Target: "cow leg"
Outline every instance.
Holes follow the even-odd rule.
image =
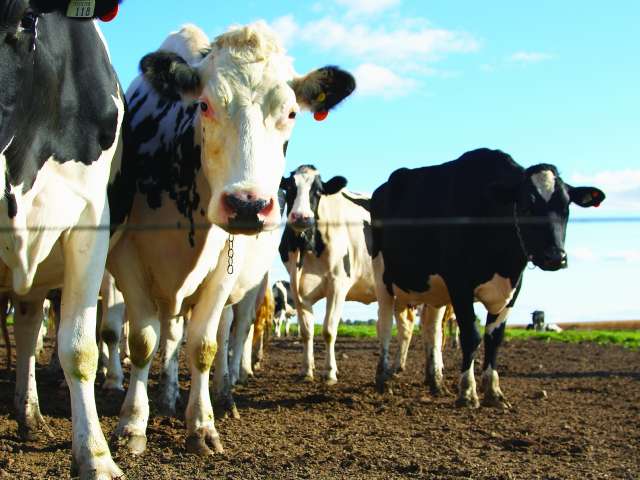
[[[223,310],[217,332],[217,351],[215,357],[215,365],[213,383],[213,393],[215,408],[215,413],[217,418],[224,418],[229,414],[236,419],[240,418],[231,391],[231,382],[229,370],[229,341],[231,326],[234,320],[236,310],[235,307],[227,307]]]
[[[423,342],[425,351],[425,382],[429,387],[431,394],[435,396],[441,396],[448,393],[443,381],[442,334],[442,322],[445,311],[445,307],[437,308],[429,305],[425,305],[422,311],[421,317]]]
[[[109,270],[113,273],[124,296],[129,326],[128,342],[130,349],[131,370],[129,384],[125,398],[121,407],[119,423],[114,433],[114,438],[119,446],[126,447],[132,455],[142,454],[146,448],[146,430],[149,414],[149,403],[147,391],[148,376],[152,359],[158,347],[161,328],[157,308],[147,291],[144,271],[138,264],[136,254],[119,243],[115,248],[123,248],[110,261]]]
[[[376,373],[376,387],[379,392],[383,393],[387,387],[387,381],[392,377],[393,372],[389,365],[389,349],[392,336],[393,317],[394,309],[394,298],[388,291],[382,279],[384,268],[382,254],[380,253],[373,261],[375,280],[376,297],[378,302],[378,321],[376,325],[378,339],[380,346],[379,358]]]
[[[123,322],[122,337],[121,341],[122,363],[123,366],[131,366],[130,356],[129,341],[128,343],[129,335],[129,323],[127,315],[126,302],[125,304]]]
[[[413,333],[415,321],[415,317],[410,306],[399,310],[396,306],[395,311],[395,315],[397,327],[397,337],[398,347],[393,366],[393,370],[394,374],[405,371],[407,357]]]
[[[304,301],[299,301],[297,307],[299,323],[299,328],[303,346],[303,361],[301,375],[306,381],[313,381],[315,367],[313,347],[314,325],[314,319],[312,306]]]
[[[249,334],[256,315],[256,300],[262,288],[261,285],[246,293],[244,297],[238,304],[234,306],[234,322],[233,326],[234,334],[229,336],[229,345],[233,353],[230,358],[229,374],[231,385],[235,385],[237,383],[246,384],[248,377],[253,375],[249,359],[248,371],[246,363],[242,361],[247,340],[251,341]]]
[[[254,376],[252,365],[253,336],[254,329],[254,325],[252,322],[249,326],[249,330],[244,342],[240,367],[239,383],[245,385],[249,378]]]
[[[323,335],[326,346],[325,369],[325,383],[330,386],[337,384],[337,375],[338,371],[335,350],[338,328],[349,286],[347,285],[340,285],[337,280],[328,293],[327,297],[325,318],[323,326]]]
[[[290,336],[290,331],[291,317],[287,316],[285,312],[284,317],[285,338]]]
[[[106,390],[120,391],[124,391],[123,383],[124,377],[120,357],[120,351],[119,347],[120,343],[124,316],[124,300],[121,293],[111,285],[106,296],[103,292],[103,305],[104,305],[100,331],[100,337],[105,344],[108,350],[108,355],[105,378],[102,388]]]
[[[54,334],[53,336],[54,340],[54,346],[46,371],[48,378],[58,378],[63,377],[62,367],[60,363],[58,352],[58,336],[61,314],[61,293],[49,297],[50,299],[51,305],[49,322]]]
[[[59,356],[71,397],[72,423],[73,432],[72,451],[73,458],[72,469],[78,472],[80,478],[118,478],[124,476],[113,460],[99,422],[94,395],[94,383],[97,369],[98,353],[95,338],[96,327],[97,299],[108,248],[109,235],[107,230],[75,230],[63,236],[64,274],[58,342]],[[109,224],[108,207],[104,208],[100,224]],[[90,224],[96,222],[95,218],[85,219],[83,215],[79,220]]]
[[[254,340],[254,344],[252,348],[252,367],[253,371],[259,371],[262,367],[262,363],[264,359],[264,348],[265,336],[268,332],[267,329],[269,325],[265,325],[264,328],[260,329],[258,333],[256,333],[257,328],[254,328],[254,335],[258,335]]]
[[[179,353],[184,331],[184,316],[176,316],[178,317],[169,318],[162,321],[162,333],[161,337],[162,347],[162,368],[159,385],[158,408],[163,415],[172,416],[176,416],[176,404],[180,395],[178,374],[179,372]]]
[[[274,333],[276,338],[280,338],[281,336],[281,327],[283,320],[284,314],[282,310],[280,314],[275,316],[274,319]]]
[[[21,438],[28,440],[35,440],[38,432],[43,431],[50,433],[45,421],[40,412],[37,390],[36,386],[35,369],[36,360],[35,355],[37,340],[42,322],[42,298],[34,301],[18,301],[15,306],[15,316],[14,329],[17,359],[16,364],[16,386],[14,398],[18,424],[18,432]]]
[[[474,361],[481,338],[475,320],[475,314],[473,306],[473,292],[466,294],[460,294],[461,300],[454,299],[453,304],[454,311],[456,312],[458,324],[460,329],[460,340],[462,348],[462,361],[461,372],[458,395],[456,402],[456,406],[477,408],[479,403],[476,391],[476,385],[474,373]]]
[[[12,359],[11,340],[9,334],[7,322],[8,313],[9,305],[9,294],[0,294],[0,325],[2,329],[2,332],[5,345],[6,359],[6,370],[11,371]]]
[[[482,385],[482,392],[483,394],[482,405],[500,408],[510,408],[511,406],[500,389],[497,368],[497,354],[499,347],[503,341],[507,318],[511,309],[508,307],[497,315],[488,313],[486,323],[484,338],[485,354],[483,366]]]

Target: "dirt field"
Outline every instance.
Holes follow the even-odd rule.
[[[373,391],[373,378],[377,359],[374,340],[340,340],[337,346],[341,383],[328,389],[320,382],[299,384],[295,377],[302,347],[289,339],[272,343],[266,367],[247,387],[237,388],[236,398],[242,419],[216,422],[226,450],[224,454],[203,459],[185,453],[183,420],[157,417],[153,406],[148,431],[148,451],[140,458],[132,458],[121,451],[114,454],[129,479],[185,479],[324,478],[535,479],[640,479],[640,352],[608,346],[509,341],[501,354],[502,387],[514,406],[509,412],[482,408],[472,411],[453,408],[453,396],[433,400],[422,385],[423,361],[417,337],[411,351],[407,370],[394,386],[394,394],[382,396]],[[71,425],[68,393],[50,379],[39,377],[41,408],[59,438],[24,444],[18,440],[12,415],[13,375],[0,374],[0,478],[69,478]],[[98,396],[103,429],[108,436],[114,429],[122,396]],[[445,360],[447,384],[452,391],[456,389],[458,353],[447,349]],[[181,378],[184,399],[188,382],[184,369]],[[322,366],[322,346],[317,344],[317,364]],[[4,350],[0,347],[0,368],[4,368]],[[155,370],[150,387],[153,396],[157,374]]]

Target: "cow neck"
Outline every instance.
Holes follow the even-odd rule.
[[[525,266],[532,261],[532,255],[528,253],[528,249],[527,249],[523,238],[517,213],[517,203],[514,201],[513,212],[514,226],[521,250],[522,254],[524,255],[525,261]],[[535,268],[535,265],[532,267]]]

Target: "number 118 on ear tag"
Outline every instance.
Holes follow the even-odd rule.
[[[95,6],[95,0],[70,0],[69,5],[67,11],[67,17],[76,18],[91,18],[94,16]]]

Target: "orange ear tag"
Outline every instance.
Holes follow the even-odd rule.
[[[329,111],[318,111],[314,113],[314,119],[319,122],[325,120],[328,116]]]
[[[100,17],[100,20],[104,22],[109,22],[114,19],[117,15],[118,14],[119,6],[117,3],[114,8],[111,11]]]

